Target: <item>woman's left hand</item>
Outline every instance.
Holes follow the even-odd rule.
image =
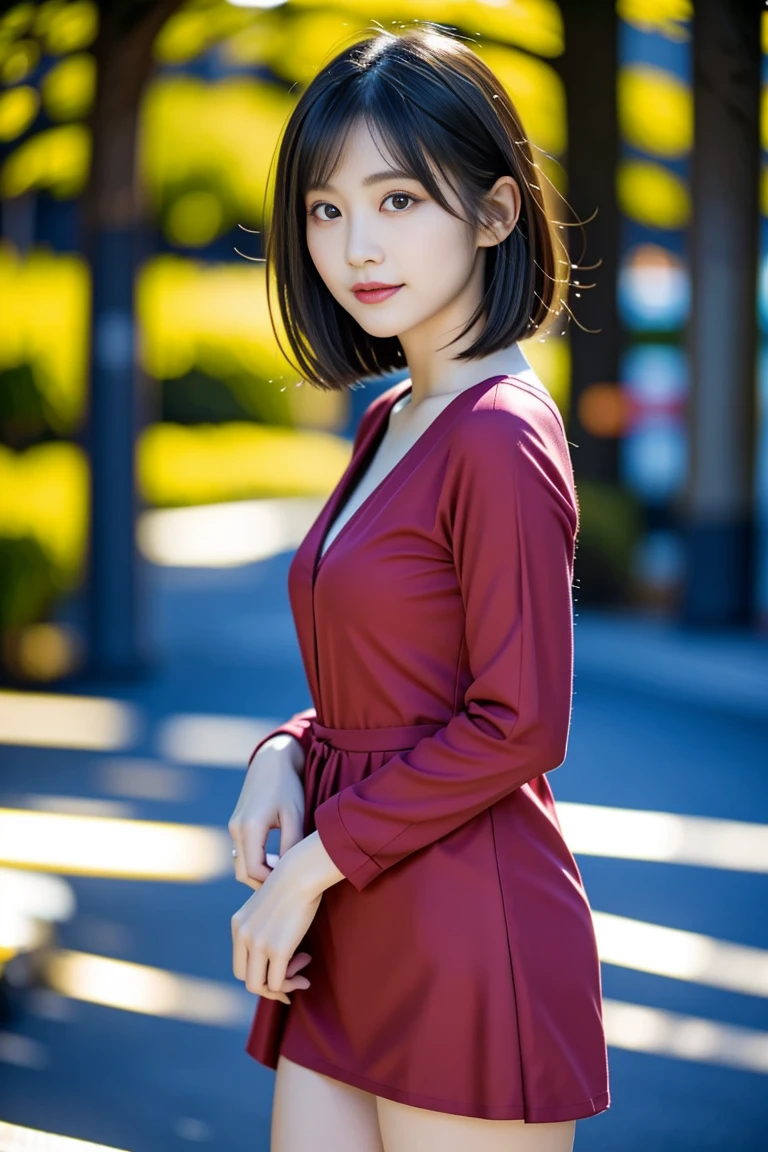
[[[310,982],[306,977],[293,974],[308,961],[299,958],[308,957],[307,953],[294,954],[316,915],[323,893],[315,894],[300,882],[296,870],[292,868],[289,853],[282,857],[262,885],[232,918],[233,958],[233,971],[236,978],[244,981],[247,989],[254,994],[290,1004],[288,992],[308,987]]]

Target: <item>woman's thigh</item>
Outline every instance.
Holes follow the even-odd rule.
[[[489,1120],[453,1115],[409,1106],[376,1096],[379,1126],[385,1152],[433,1152],[438,1149],[442,1152],[491,1152],[572,1152],[575,1132],[575,1121],[546,1124],[526,1124],[522,1121]]]
[[[383,1152],[375,1096],[294,1063],[281,1055],[278,1060],[273,1099],[270,1152]]]

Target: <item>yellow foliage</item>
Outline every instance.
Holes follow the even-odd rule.
[[[620,208],[626,215],[651,228],[668,229],[682,228],[687,224],[690,214],[690,197],[684,182],[670,170],[659,164],[628,159],[619,165],[617,177],[617,192]]]
[[[509,0],[505,3],[489,3],[485,0],[471,0],[467,3],[457,0],[453,0],[451,22],[473,33],[515,46],[542,57],[553,58],[561,56],[564,51],[564,31],[560,5],[554,0]]]
[[[71,198],[79,194],[85,186],[90,168],[91,138],[88,128],[82,123],[73,123],[41,131],[24,141],[7,159],[0,174],[0,194],[5,197],[14,197],[38,188],[46,188],[57,198]]]
[[[369,36],[380,26],[395,32],[422,21],[457,26],[473,43],[484,39],[517,46],[526,52],[549,58],[560,56],[564,49],[563,24],[559,5],[553,0],[423,0],[380,0],[373,11],[365,0],[292,0],[287,5],[256,11],[217,0],[204,3],[188,2],[167,21],[154,43],[155,58],[162,63],[181,63],[194,59],[219,42],[224,56],[235,64],[266,63],[286,78],[306,85],[334,53],[346,45]]]
[[[143,182],[157,211],[190,187],[215,189],[225,209],[221,228],[228,228],[234,222],[261,220],[269,167],[281,131],[295,99],[279,86],[244,78],[229,79],[211,85],[190,77],[165,77],[151,84],[140,112],[139,163]]]
[[[96,84],[96,65],[93,56],[87,53],[80,53],[68,57],[52,67],[41,82],[43,100],[48,113],[54,120],[70,120],[84,117],[90,110],[94,100]]]
[[[180,64],[192,60],[223,38],[230,37],[262,17],[261,13],[255,14],[247,8],[239,8],[221,1],[217,4],[186,5],[173,14],[165,23],[157,37],[153,49],[155,59],[160,63]]]
[[[23,35],[31,26],[35,13],[36,5],[32,3],[19,3],[10,8],[0,19],[0,31],[6,35]]]
[[[294,80],[302,87],[307,86],[324,65],[338,52],[370,35],[370,29],[349,24],[343,20],[343,13],[337,9],[310,11],[293,15],[286,30],[286,42],[280,49],[272,54],[269,64],[273,71],[287,80]]]
[[[563,24],[559,5],[553,0],[499,0],[493,4],[485,0],[404,0],[378,0],[374,10],[366,0],[337,0],[328,12],[328,0],[291,0],[291,10],[325,11],[328,16],[340,14],[348,21],[350,31],[371,35],[373,20],[396,33],[401,27],[421,22],[432,22],[448,26],[453,24],[470,36],[478,35],[516,46],[541,56],[554,57],[561,55],[564,49]]]
[[[524,53],[497,45],[478,44],[475,48],[476,53],[496,74],[518,110],[525,130],[530,140],[535,143],[534,158],[538,162],[537,148],[556,155],[564,152],[567,144],[567,132],[565,90],[561,79],[550,65]]]
[[[520,342],[521,349],[539,377],[546,386],[565,419],[568,413],[570,402],[571,351],[567,338],[560,338],[560,333],[565,327],[565,323],[558,325],[554,323],[550,334],[542,338],[534,337]],[[574,307],[574,311],[578,318],[578,308]]]
[[[98,31],[98,6],[88,0],[70,0],[64,5],[43,5],[36,24],[36,32],[44,38],[47,51],[52,55],[63,55],[71,52],[80,51],[93,43]]]
[[[693,19],[693,0],[617,0],[616,9],[619,18],[644,31],[657,32],[672,40],[685,41],[690,40],[690,29],[685,25]]]
[[[693,141],[693,95],[690,86],[682,79],[662,69],[640,64],[620,69],[618,76],[618,112],[621,131],[626,141],[640,151],[667,158],[678,158],[689,154]]]
[[[153,45],[153,54],[159,64],[180,64],[196,58],[209,46],[209,23],[207,13],[201,10],[195,11],[180,9],[167,20],[158,34]]]
[[[10,85],[18,83],[27,77],[36,67],[40,59],[40,48],[34,40],[29,39],[15,42],[7,47],[3,54],[0,64],[0,81],[5,84]]]
[[[210,242],[223,231],[224,213],[221,201],[214,193],[204,190],[185,192],[174,202],[169,211],[167,219],[167,232],[171,240],[180,246],[199,247]]]
[[[30,534],[36,537],[57,567],[62,587],[71,588],[79,581],[86,544],[88,517],[88,462],[80,446],[63,442],[51,442],[32,447],[21,453],[14,453],[0,444],[0,491],[4,494],[0,504],[0,535],[10,537]]]
[[[277,59],[288,49],[288,23],[283,19],[281,9],[261,11],[257,19],[250,22],[234,35],[230,36],[222,45],[221,49],[223,58],[232,64],[241,67],[245,65],[268,64]]]
[[[20,258],[9,246],[0,246],[0,369],[30,363],[46,403],[46,415],[53,430],[63,436],[76,428],[83,414],[87,391],[88,329],[90,318],[90,277],[87,265],[81,257],[70,254],[56,254],[43,250],[35,250]]]
[[[10,141],[23,134],[36,118],[39,108],[40,100],[36,89],[28,85],[14,87],[0,96],[0,141]]]
[[[137,305],[142,333],[141,357],[149,373],[161,379],[177,378],[196,366],[219,378],[244,372],[259,377],[296,379],[296,374],[278,352],[267,309],[264,266],[260,264],[204,264],[170,255],[155,257],[142,269],[137,289]]]
[[[141,493],[146,502],[159,506],[188,505],[251,498],[328,494],[349,462],[350,446],[347,440],[324,432],[271,428],[243,422],[225,424],[188,426],[155,424],[143,433],[138,446],[137,466]]]
[[[334,428],[345,422],[346,399],[344,393],[322,393],[310,386],[298,387],[302,379],[281,354],[271,326],[267,307],[265,265],[252,262],[215,264],[196,262],[172,254],[155,257],[143,267],[138,280],[136,301],[141,339],[139,358],[149,374],[159,379],[177,379],[196,369],[229,384],[247,410],[268,423]],[[277,317],[278,331],[285,336]]]

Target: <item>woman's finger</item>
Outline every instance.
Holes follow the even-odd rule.
[[[286,971],[287,979],[295,976],[297,972],[311,961],[311,955],[305,952],[301,952],[294,955],[289,962]]]
[[[278,992],[272,992],[266,984],[257,989],[248,989],[263,998],[268,999],[278,1000],[290,1006],[291,1001],[286,991],[292,991],[295,989],[282,990]]]
[[[286,974],[287,964],[291,958],[275,954],[269,957],[266,980],[267,986],[272,993],[279,993],[287,979]]]
[[[267,964],[267,958],[266,953],[251,942],[248,951],[245,982],[247,990],[256,995],[262,995],[266,984]]]
[[[298,990],[304,990],[309,987],[310,987],[311,983],[306,977],[298,976],[292,980],[288,980],[284,981],[281,991],[286,993]]]
[[[255,892],[259,891],[263,884],[263,881],[259,880],[255,880],[246,874],[245,878],[242,882]]]
[[[233,864],[236,878],[242,882],[242,874],[244,874],[243,854],[241,828],[239,821],[233,818],[228,825],[228,831],[233,843]]]
[[[243,852],[244,882],[249,883],[254,881],[261,885],[268,877],[271,871],[266,864],[266,844],[269,827],[263,821],[251,820],[245,823],[242,836]]]
[[[234,851],[233,858],[235,877],[238,881],[252,887],[251,878],[248,873],[246,856],[247,852],[247,844],[244,824],[240,821],[232,821],[229,826],[229,831],[232,838]]]
[[[278,999],[285,1003],[290,1004],[287,993],[308,988],[312,982],[305,976],[296,974],[300,968],[305,966],[312,959],[308,953],[297,953],[291,958],[286,969],[286,975],[279,989],[275,990],[270,988],[264,973],[267,967],[264,954],[257,949],[248,947],[247,937],[240,931],[240,923],[236,914],[232,919],[233,945],[233,972],[236,978],[244,981],[249,991],[265,998]]]

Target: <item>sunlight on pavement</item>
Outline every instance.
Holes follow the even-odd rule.
[[[154,564],[165,566],[218,568],[249,564],[298,547],[325,501],[316,497],[286,499],[256,499],[211,505],[146,511],[140,516],[137,531],[138,546],[143,555]]]
[[[609,1045],[614,1047],[698,1062],[717,1064],[768,1074],[768,1033],[634,1004],[604,999],[603,1006],[605,1028]]]
[[[25,809],[31,809],[54,813],[110,818],[133,819],[135,815],[135,807],[123,801],[77,796],[34,793],[36,794],[13,795],[13,806]]]
[[[45,925],[70,919],[75,914],[76,906],[74,894],[69,884],[60,878],[0,868],[0,967],[18,952],[30,950],[43,942],[46,936]]]
[[[153,967],[80,952],[62,950],[54,953],[48,960],[46,968],[46,983],[54,991],[77,1000],[149,1015],[203,1024],[239,1028],[250,1021],[257,1001],[256,997],[238,988],[214,981],[192,977]]]
[[[557,801],[557,810],[566,840],[573,853],[588,855],[683,864],[762,873],[768,872],[768,825],[651,811],[617,808]]]
[[[21,952],[28,952],[44,945],[48,939],[48,934],[45,924],[28,917],[9,913],[4,909],[0,909],[0,972],[9,959]]]
[[[166,718],[159,728],[157,739],[157,751],[161,757],[179,764],[245,770],[250,755],[255,745],[279,724],[280,720],[266,722],[235,716],[195,714],[176,714]]]
[[[600,958],[603,962],[631,969],[760,997],[768,997],[768,951],[722,941],[709,936],[644,922],[602,912],[593,912]]]
[[[140,735],[139,713],[129,705],[106,698],[24,692],[0,691],[0,744],[97,750],[111,750],[125,748],[136,742]]]
[[[223,830],[150,821],[114,819],[0,808],[0,865],[63,873],[190,882],[207,881],[230,875],[232,871],[231,840]]]
[[[126,1152],[126,1150],[35,1130],[0,1121],[0,1152]]]

